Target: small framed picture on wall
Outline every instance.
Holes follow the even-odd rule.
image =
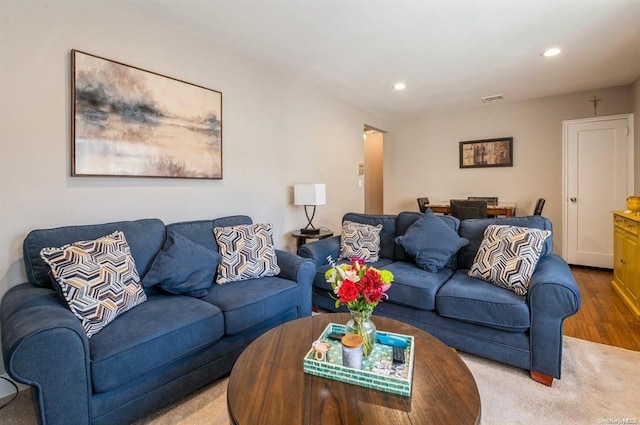
[[[509,167],[513,166],[513,137],[498,138],[481,140],[465,141],[459,142],[459,160],[460,168],[502,167]]]

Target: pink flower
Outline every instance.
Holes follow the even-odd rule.
[[[365,260],[359,257],[352,257],[350,261],[351,261],[351,263],[359,269],[361,267],[365,266]]]

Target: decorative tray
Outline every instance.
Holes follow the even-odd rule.
[[[328,361],[315,360],[313,348],[309,350],[303,360],[303,372],[310,374],[395,394],[410,397],[414,358],[414,337],[406,335],[377,330],[376,334],[395,336],[404,340],[408,343],[405,352],[405,364],[398,367],[392,365],[392,347],[376,342],[372,353],[363,360],[363,370],[346,367],[342,365],[342,346],[340,341],[330,339],[326,336],[332,332],[339,333],[345,333],[345,325],[330,323],[325,329],[318,339],[328,340],[331,344]]]

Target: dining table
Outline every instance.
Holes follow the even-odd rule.
[[[495,205],[487,205],[487,217],[497,217],[501,216],[512,217],[516,216],[516,210],[517,204],[514,202],[500,202]],[[425,208],[431,209],[434,213],[447,215],[451,214],[450,202],[446,201],[436,201],[425,204]]]

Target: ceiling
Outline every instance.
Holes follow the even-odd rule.
[[[236,54],[300,80],[330,95],[372,113],[388,118],[399,118],[436,108],[468,108],[482,105],[481,97],[503,93],[505,102],[606,87],[630,84],[640,75],[640,0],[181,0],[121,0],[163,20],[172,22]],[[544,59],[539,53],[552,46],[561,47],[562,55]],[[406,82],[405,91],[394,91],[391,86],[398,81]]]

